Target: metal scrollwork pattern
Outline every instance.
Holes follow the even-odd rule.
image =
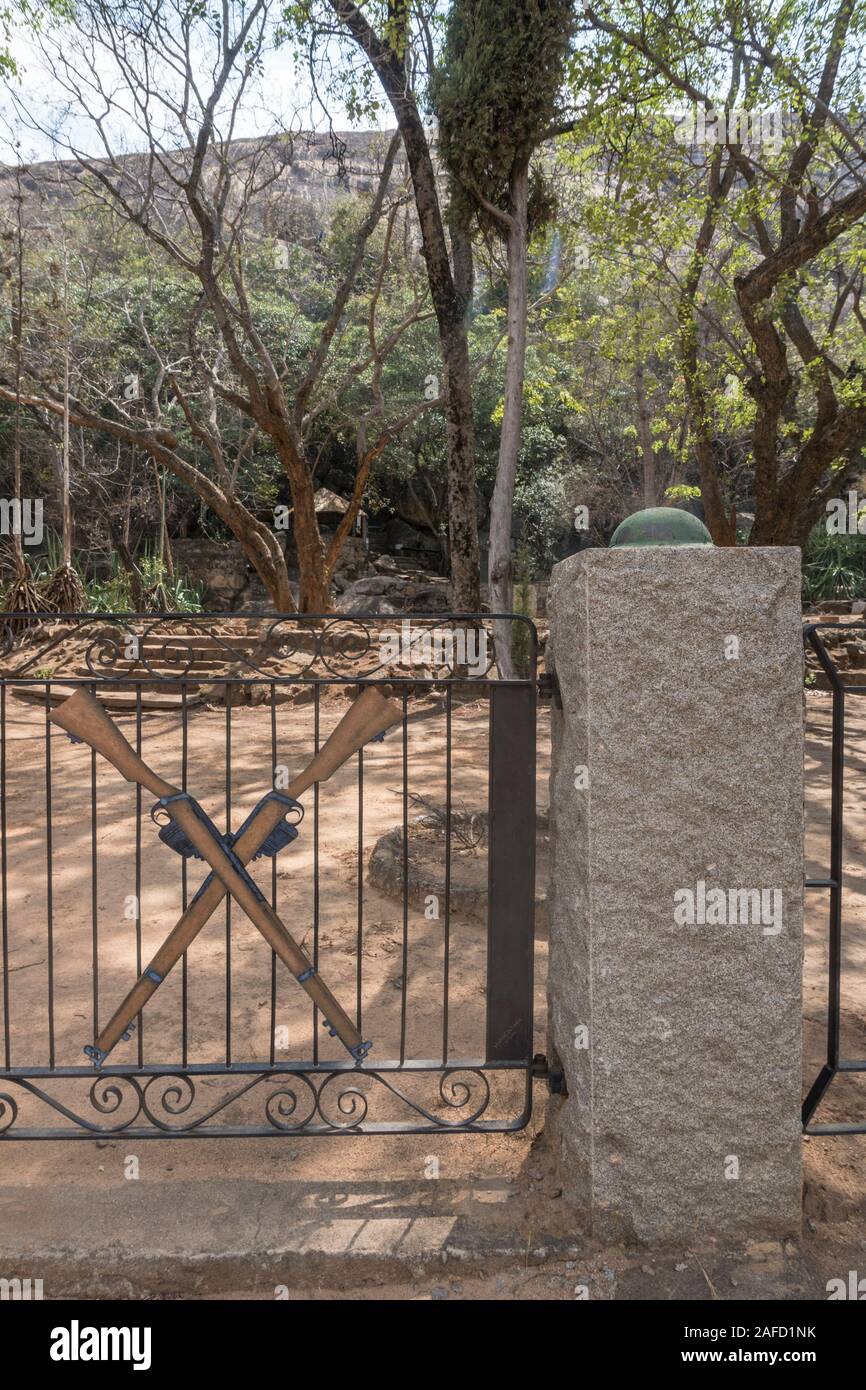
[[[130,1137],[224,1135],[378,1133],[390,1131],[429,1132],[517,1129],[524,1123],[528,1101],[528,1071],[469,1064],[442,1069],[372,1071],[348,1068],[326,1071],[268,1069],[240,1074],[224,1071],[207,1072],[107,1073],[92,1080],[90,1073],[32,1077],[4,1074],[0,1094],[0,1138]],[[39,1128],[32,1121],[47,1110],[67,1122]],[[77,1091],[77,1101],[64,1093],[69,1087]],[[21,1104],[10,1088],[20,1088]],[[494,1093],[498,1103],[493,1114]]]
[[[491,615],[306,615],[243,617],[228,613],[166,616],[41,614],[26,625],[7,619],[0,629],[0,675],[8,679],[147,684],[255,680],[321,680],[351,683],[359,680],[460,681],[489,679],[495,665]],[[537,638],[532,623],[515,616],[511,621],[527,623],[533,673]]]

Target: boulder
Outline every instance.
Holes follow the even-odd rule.
[[[348,616],[373,615],[397,615],[402,611],[401,607],[394,602],[391,597],[380,594],[366,595],[362,594],[348,600],[345,594],[339,603],[339,610]]]

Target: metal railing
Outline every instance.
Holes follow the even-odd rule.
[[[524,617],[526,668],[520,681],[495,680],[489,615],[240,618],[228,615],[42,615],[34,624],[7,623],[0,658],[0,1013],[0,1136],[10,1139],[489,1131],[520,1129],[531,1115],[535,804],[536,634]],[[360,1065],[322,1032],[320,1014],[229,898],[139,1016],[136,1032],[96,1071],[80,1056],[198,889],[198,867],[159,844],[149,822],[147,799],[86,748],[74,747],[48,718],[51,707],[82,685],[104,703],[138,753],[200,799],[228,837],[250,801],[279,784],[283,771],[316,753],[352,694],[372,683],[399,703],[402,718],[380,748],[361,749],[331,783],[309,788],[300,839],[277,857],[250,867],[256,881],[375,1048]],[[385,888],[371,886],[369,867],[374,854],[379,865]]]
[[[845,684],[820,634],[822,629],[836,633],[854,631],[866,636],[866,622],[846,624],[820,623],[804,627],[804,642],[815,654],[828,680],[832,701],[830,772],[830,827],[828,872],[820,877],[806,879],[805,888],[829,892],[826,1049],[826,1059],[814,1080],[803,1104],[802,1116],[804,1131],[809,1135],[866,1134],[866,1121],[814,1124],[813,1118],[834,1079],[839,1075],[866,1072],[866,1060],[847,1059],[842,1056],[842,1017],[841,994],[843,963],[843,912],[844,786],[846,697],[866,695],[866,684]]]

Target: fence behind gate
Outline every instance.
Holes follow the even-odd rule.
[[[810,624],[803,630],[807,651],[813,652],[831,694],[829,851],[826,870],[819,876],[806,879],[806,889],[828,894],[827,938],[826,1049],[825,1060],[811,1084],[803,1106],[803,1123],[806,1134],[818,1135],[866,1133],[866,1119],[816,1121],[816,1114],[836,1078],[852,1079],[866,1072],[866,1058],[844,1057],[842,990],[847,966],[849,973],[860,967],[862,979],[862,960],[845,957],[846,931],[843,919],[843,905],[845,890],[845,805],[844,782],[846,758],[846,706],[848,696],[861,697],[866,694],[866,680],[847,680],[831,651],[843,642],[866,638],[866,622],[840,624],[826,623]],[[856,933],[853,928],[847,932],[849,948]],[[854,1015],[862,1010],[850,1009],[849,1022],[854,1022]],[[857,1100],[848,1095],[845,1108]],[[853,771],[857,765],[852,756],[849,762]]]
[[[213,1136],[510,1130],[526,1124],[531,1105],[535,812],[535,630],[517,616],[524,677],[507,683],[494,679],[489,615],[250,618],[208,616],[50,615],[29,627],[7,626],[0,672],[0,861],[2,976],[0,1055],[0,1134],[6,1138]],[[47,720],[49,710],[81,685],[93,692],[152,768],[196,797],[227,835],[266,791],[286,784],[322,744],[355,693],[370,683],[382,687],[400,706],[401,720],[382,742],[363,749],[327,783],[307,791],[299,838],[275,857],[250,866],[253,878],[374,1048],[360,1066],[322,1029],[322,1017],[236,905],[222,906],[139,1016],[137,1029],[96,1071],[82,1055],[194,895],[205,871],[160,843],[149,818],[149,796]]]

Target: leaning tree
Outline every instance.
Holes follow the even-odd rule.
[[[371,191],[354,228],[348,254],[327,279],[329,303],[315,320],[296,315],[305,343],[290,354],[267,333],[249,279],[254,246],[262,243],[261,208],[291,165],[295,141],[283,126],[256,140],[233,141],[244,104],[252,103],[263,57],[274,34],[274,8],[269,0],[213,13],[190,8],[181,0],[147,0],[134,8],[118,7],[105,0],[85,0],[77,7],[75,26],[54,26],[38,38],[42,60],[78,120],[63,122],[53,133],[57,147],[74,161],[57,167],[56,177],[127,225],[152,257],[156,275],[172,275],[192,292],[182,353],[168,351],[149,320],[147,296],[126,306],[137,332],[147,379],[130,399],[114,384],[95,378],[67,400],[35,355],[27,362],[28,388],[21,400],[33,408],[67,416],[72,425],[109,436],[149,457],[197,494],[237,539],[280,612],[295,609],[285,557],[273,524],[241,498],[237,457],[227,456],[225,418],[247,422],[237,447],[247,453],[251,438],[264,441],[282,469],[290,493],[302,612],[328,611],[332,576],[346,532],[357,512],[371,465],[403,427],[439,403],[435,396],[388,408],[381,395],[381,364],[425,313],[426,285],[416,284],[396,319],[382,322],[381,292],[368,288],[373,241],[381,277],[391,263],[394,221],[407,199],[397,168],[399,140],[387,141]],[[322,412],[340,399],[340,383],[367,391],[366,407],[353,400],[358,469],[347,522],[326,554],[314,506],[316,453],[313,434]],[[346,330],[361,289],[366,333],[356,342]],[[47,113],[29,110],[21,117],[47,130]],[[131,127],[142,148],[134,156],[124,148]],[[75,134],[89,128],[91,145]]]

